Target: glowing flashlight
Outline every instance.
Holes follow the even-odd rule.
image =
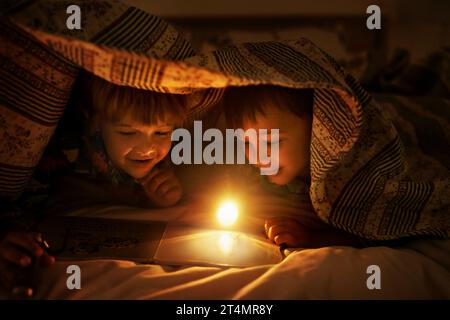
[[[227,201],[221,205],[218,211],[217,216],[218,220],[220,224],[226,227],[233,225],[236,221],[238,217],[238,209],[235,203],[231,201]]]

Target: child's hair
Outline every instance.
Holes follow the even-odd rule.
[[[289,111],[299,117],[312,117],[313,97],[314,89],[292,89],[283,87],[268,85],[261,85],[257,86],[235,87],[228,88],[224,96],[223,104],[227,124],[231,125],[236,128],[241,127],[244,121],[256,121],[257,114],[265,114],[266,108],[272,105],[280,109]]]
[[[128,115],[137,121],[147,125],[155,124],[158,120],[163,121],[169,116],[175,121],[175,125],[181,125],[186,115],[188,106],[186,95],[169,94],[123,86],[115,85],[88,72],[83,71],[79,78],[80,109],[92,127],[96,123],[106,120],[113,121],[119,121]]]

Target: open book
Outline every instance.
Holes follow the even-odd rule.
[[[187,265],[210,266],[243,267],[278,263],[283,259],[279,247],[271,243],[265,238],[234,231],[210,230],[196,228],[171,222],[155,221],[138,221],[85,217],[63,216],[50,218],[40,225],[40,230],[50,246],[49,252],[59,259],[81,260],[86,259],[110,259],[129,260],[142,263],[149,263],[169,265]]]

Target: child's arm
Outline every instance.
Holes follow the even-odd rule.
[[[314,221],[299,221],[293,218],[281,217],[270,219],[265,222],[265,228],[266,234],[270,240],[274,242],[278,245],[285,244],[290,247],[316,248],[328,246],[354,246],[358,247],[362,245],[361,238],[331,226],[323,222],[318,218]]]
[[[181,185],[172,168],[165,166],[156,168],[146,177],[139,181],[144,189],[146,195],[151,202],[155,205],[159,207],[167,207],[175,205],[182,197],[183,191]]]

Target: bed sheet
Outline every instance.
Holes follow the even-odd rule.
[[[374,247],[359,249],[348,247],[326,247],[318,249],[306,249],[293,252],[281,263],[273,265],[264,265],[245,268],[182,267],[136,264],[130,261],[108,260],[57,262],[53,268],[42,271],[39,275],[39,289],[37,298],[48,299],[425,299],[450,299],[450,240],[416,240],[400,247]],[[201,202],[192,199],[174,208],[155,210],[118,207],[98,208],[91,208],[72,213],[74,215],[135,219],[139,220],[152,219],[169,221],[173,219],[204,226],[211,223],[212,215],[202,213],[198,206]],[[272,199],[266,196],[258,200],[257,214],[248,215],[241,223],[242,229],[248,232],[261,232],[262,221],[271,213],[276,212],[281,215],[289,215],[299,211],[289,200],[280,198]],[[65,269],[72,264],[78,265],[81,270],[81,289],[69,290],[66,285],[67,274]],[[368,277],[367,268],[371,265],[380,266],[381,290],[367,288]]]

